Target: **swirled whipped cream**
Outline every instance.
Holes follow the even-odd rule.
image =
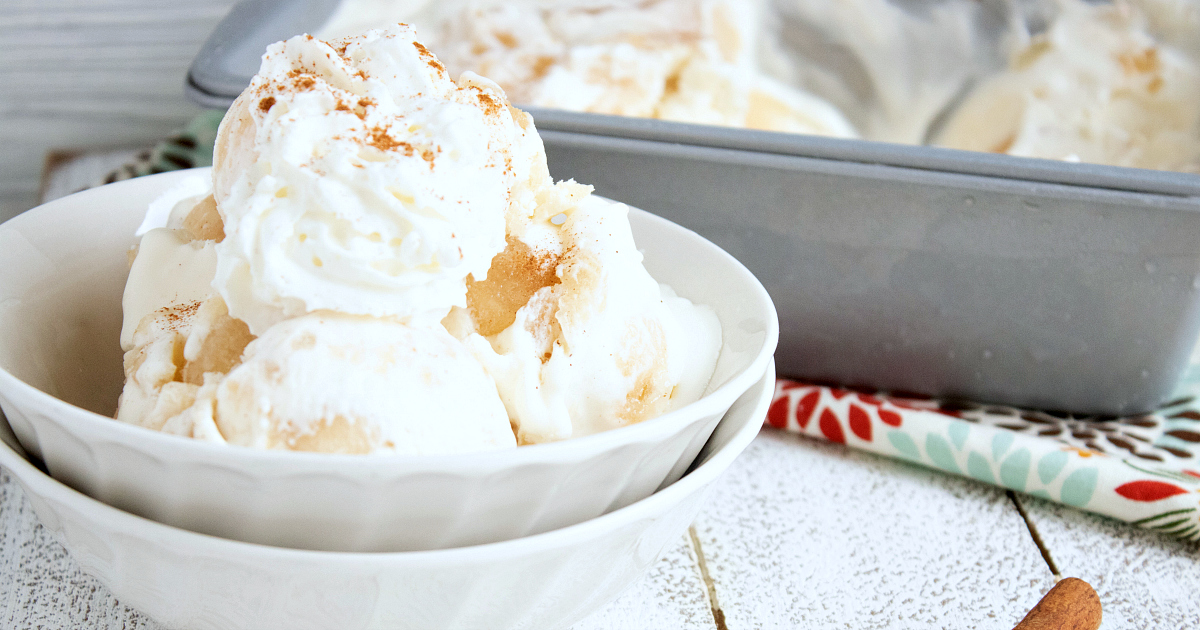
[[[524,114],[509,108],[505,95],[494,83],[468,72],[453,82],[442,65],[416,38],[412,27],[398,26],[328,43],[305,35],[269,46],[258,74],[221,123],[214,156],[214,192],[227,238],[217,245],[216,284],[232,315],[247,322],[256,335],[283,319],[322,309],[406,320],[439,320],[453,305],[463,305],[466,277],[485,278],[492,257],[505,247],[505,213],[511,188],[543,154],[541,144]]]

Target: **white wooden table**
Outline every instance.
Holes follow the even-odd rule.
[[[1015,505],[1002,489],[766,428],[713,489],[706,508],[689,532],[643,578],[612,603],[575,626],[575,630],[664,628],[681,630],[771,628],[1012,628],[1055,582]],[[1097,588],[1104,610],[1103,629],[1200,627],[1200,550],[1198,546],[1024,496],[1020,498],[1062,575],[1082,578]],[[5,474],[0,480],[0,628],[81,628],[158,630],[159,626],[117,601],[96,581],[81,573],[69,556],[38,524],[18,486]]]

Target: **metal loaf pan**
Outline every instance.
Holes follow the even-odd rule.
[[[1200,176],[1039,160],[940,149],[715,128],[533,109],[554,176],[594,184],[599,193],[654,212],[701,233],[743,261],[769,289],[781,317],[781,338],[776,357],[780,374],[826,382],[1085,413],[1126,414],[1150,411],[1169,396],[1188,361],[1200,326]]]
[[[872,142],[761,132],[530,108],[544,140],[553,175],[595,185],[597,192],[661,215],[701,233],[743,261],[761,279],[776,301],[782,325],[777,359],[779,374],[818,381],[1086,413],[1125,414],[1148,412],[1167,398],[1185,367],[1200,328],[1200,176]],[[318,27],[336,6],[337,0],[243,2],[221,23],[194,62],[187,83],[189,97],[208,106],[227,106],[248,82],[266,43]]]

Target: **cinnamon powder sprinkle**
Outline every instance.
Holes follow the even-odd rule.
[[[484,110],[487,115],[494,115],[498,114],[501,108],[501,104],[489,94],[481,90],[478,94],[477,98],[484,107]]]
[[[201,305],[201,301],[194,301],[186,304],[162,307],[156,310],[166,321],[163,327],[169,330],[179,332],[182,326],[190,322],[198,310]]]
[[[387,128],[377,125],[369,129],[366,144],[382,151],[402,151],[406,157],[411,157],[417,154],[418,150],[410,143],[396,139],[389,134]],[[429,149],[420,149],[419,152],[422,159],[429,163],[431,169],[436,156],[435,152]]]
[[[365,121],[367,114],[367,107],[373,107],[376,103],[374,100],[368,97],[363,97],[358,100],[356,105],[353,110],[356,116],[361,120]]]
[[[417,49],[420,55],[425,59],[427,64],[440,72],[445,72],[445,67],[432,53],[429,49],[419,42],[414,41],[413,44]]]
[[[405,149],[405,155],[413,155],[413,148],[407,143],[399,141],[392,137],[384,127],[377,125],[369,130],[367,144],[376,148],[382,151],[392,151],[401,148]]]
[[[266,113],[273,107],[277,100],[272,96],[260,100],[259,104],[259,108],[262,112]]]
[[[293,80],[292,83],[295,88],[300,89],[310,89],[314,87],[316,83],[310,74],[301,70],[295,69],[288,72],[287,76]]]

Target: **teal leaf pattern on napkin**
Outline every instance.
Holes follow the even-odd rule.
[[[887,433],[887,438],[894,448],[904,457],[913,461],[920,461],[921,457],[917,445],[909,435],[901,430],[894,430]]]
[[[959,421],[950,421],[947,431],[952,442],[957,450],[962,450],[964,446],[970,431],[971,425],[965,422]]]
[[[1057,450],[1044,455],[1039,462],[1037,468],[1039,478],[1042,484],[1048,485],[1056,478],[1066,465],[1068,458],[1067,452]]]
[[[994,485],[995,481],[989,462],[984,456],[976,452],[971,452],[968,457],[967,464],[967,470],[969,475],[974,478],[983,482]]]
[[[1004,455],[1011,446],[1015,440],[1015,436],[1010,432],[997,432],[993,437],[991,446],[992,450],[992,456],[994,461],[1000,461]]]
[[[1086,506],[1092,498],[1098,476],[1098,470],[1094,468],[1084,468],[1073,471],[1064,481],[1060,492],[1061,502],[1076,507]]]
[[[1025,490],[1031,461],[1031,455],[1028,449],[1020,448],[1002,462],[1000,469],[1000,483],[1005,487],[1022,492]]]
[[[929,458],[935,466],[944,470],[958,474],[962,473],[956,462],[949,443],[942,436],[931,433],[927,435],[925,447],[926,453]]]

